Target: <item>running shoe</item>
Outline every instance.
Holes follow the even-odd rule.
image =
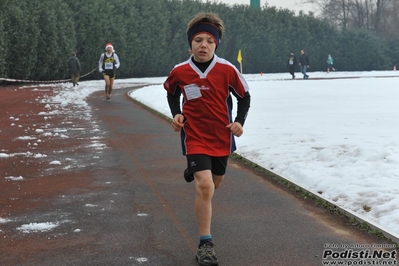
[[[187,180],[185,181],[189,183],[193,181],[194,180],[194,176],[192,172],[191,174],[188,169],[188,168],[184,170],[184,179]]]
[[[199,247],[197,251],[196,258],[200,266],[218,266],[218,260],[215,253],[214,248],[214,244],[211,242],[206,242],[206,243]]]

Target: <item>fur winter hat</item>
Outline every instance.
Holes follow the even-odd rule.
[[[106,51],[108,47],[111,47],[113,52],[115,52],[114,49],[113,45],[111,44],[113,43],[107,43],[105,47],[105,49]]]

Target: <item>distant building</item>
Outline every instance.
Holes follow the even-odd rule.
[[[250,0],[250,6],[253,8],[260,8],[260,0]]]

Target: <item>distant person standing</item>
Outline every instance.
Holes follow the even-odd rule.
[[[289,72],[292,76],[292,79],[295,79],[295,67],[297,64],[297,59],[293,51],[291,51],[288,59],[287,66]]]
[[[309,75],[307,75],[307,68],[311,67],[310,66],[309,62],[309,58],[305,51],[306,50],[301,50],[301,55],[299,59],[299,64],[301,68],[301,72],[303,73],[303,79],[308,79]]]
[[[113,45],[111,43],[107,43],[105,48],[106,52],[101,54],[99,61],[99,72],[102,73],[106,84],[105,87],[106,100],[110,102],[110,97],[112,92],[114,80],[116,76],[116,69],[118,69],[120,65],[119,57],[118,56],[115,52]]]
[[[81,65],[79,60],[76,56],[76,52],[72,52],[71,56],[69,59],[67,65],[68,63],[69,72],[71,76],[71,80],[73,84],[73,86],[78,85],[78,82],[80,77]]]
[[[335,71],[335,68],[333,66],[334,62],[333,57],[329,54],[328,53],[327,62],[327,73],[329,73],[331,68],[332,71]]]

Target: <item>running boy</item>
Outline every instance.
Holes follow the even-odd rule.
[[[226,170],[229,155],[236,149],[234,136],[240,137],[243,133],[243,127],[250,105],[250,99],[249,88],[246,82],[234,65],[216,55],[215,51],[220,43],[224,32],[223,21],[216,14],[200,12],[188,24],[187,32],[191,55],[189,59],[175,66],[172,70],[164,84],[170,109],[173,117],[172,126],[175,132],[180,132],[183,154],[187,159],[187,168],[184,172],[184,176],[187,182],[195,181],[196,198],[195,203],[195,211],[197,224],[200,237],[196,258],[200,265],[218,265],[218,260],[215,253],[211,234],[212,200],[215,189],[221,186]],[[232,93],[237,99],[237,114],[233,121],[232,110]],[[183,96],[182,106],[180,106],[180,96]]]

